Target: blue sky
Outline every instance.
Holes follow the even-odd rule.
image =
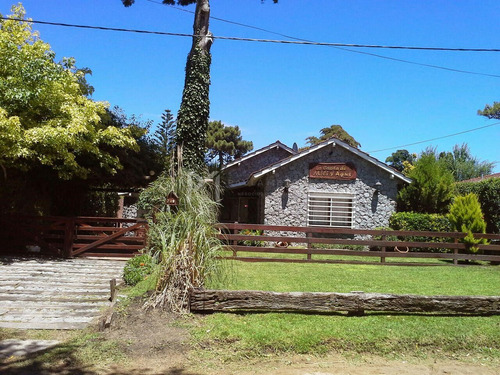
[[[440,151],[450,151],[455,144],[468,143],[473,155],[482,160],[497,161],[494,172],[500,172],[500,125],[411,146],[397,147],[493,124],[497,121],[477,116],[477,110],[500,99],[500,78],[453,72],[383,59],[330,47],[274,44],[216,40],[212,47],[211,119],[240,126],[245,139],[253,141],[255,149],[279,140],[291,146],[294,142],[303,147],[306,137],[319,134],[321,128],[340,123],[362,146],[362,150],[383,161],[399,147],[418,153],[428,146],[435,146]],[[500,48],[500,2],[496,0],[429,0],[425,1],[403,0],[280,0],[278,5],[269,0],[211,0],[211,15],[304,39],[321,42],[464,48]],[[161,113],[168,108],[177,114],[182,94],[186,57],[191,45],[191,38],[149,35],[34,25],[44,41],[50,43],[58,58],[73,56],[79,67],[88,67],[94,72],[89,81],[95,88],[94,99],[121,106],[127,114],[135,114],[159,123]],[[192,33],[193,14],[148,0],[139,0],[130,8],[123,7],[120,0],[24,0],[27,15],[35,20],[182,33]],[[500,76],[500,53],[377,50],[364,48],[357,50],[415,62]],[[272,39],[285,38],[261,31],[212,20],[210,28],[214,35]],[[9,14],[12,1],[0,0],[0,14]],[[181,9],[193,11],[194,6]]]

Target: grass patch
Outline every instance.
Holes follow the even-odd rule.
[[[412,315],[373,313],[360,317],[349,317],[343,314],[322,315],[281,313],[262,314],[213,314],[202,319],[200,325],[193,329],[193,336],[202,348],[209,344],[210,351],[222,358],[234,359],[267,355],[274,353],[309,354],[318,355],[333,351],[348,354],[373,354],[390,358],[435,356],[439,357],[460,358],[487,363],[500,363],[500,316],[458,316]],[[449,267],[411,267],[359,265],[263,263],[233,262],[235,277],[223,284],[210,286],[222,289],[244,290],[341,292],[360,291],[380,293],[431,295],[499,295],[500,268],[488,266]]]
[[[0,337],[24,339],[53,339],[64,340],[59,345],[46,351],[34,353],[25,357],[12,357],[6,360],[4,364],[0,366],[0,370],[9,373],[31,373],[35,374],[42,373],[82,373],[91,368],[93,369],[104,368],[110,364],[126,360],[126,358],[120,346],[116,341],[110,340],[106,340],[102,334],[85,331],[81,332],[70,331],[63,334],[59,331],[37,331],[33,330],[25,331],[0,329]]]
[[[399,358],[403,356],[425,357],[431,354],[444,357],[456,357],[460,356],[500,362],[500,344],[499,339],[500,317],[452,317],[389,315],[369,315],[361,317],[349,317],[338,315],[314,315],[270,313],[241,315],[233,314],[214,314],[205,318],[202,325],[194,331],[194,338],[201,343],[209,343],[212,350],[217,350],[217,355],[228,360],[233,359],[283,353],[312,354],[320,355],[332,351],[338,352],[380,355],[390,358]]]
[[[236,290],[259,290],[283,292],[296,291],[325,292],[343,292],[360,291],[376,293],[413,294],[422,295],[498,295],[500,282],[500,268],[491,266],[441,267],[419,267],[335,264],[304,264],[282,263],[249,263],[233,261],[232,268],[234,277],[208,286],[214,288]]]

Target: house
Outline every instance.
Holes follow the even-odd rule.
[[[474,182],[479,182],[492,178],[500,178],[500,173],[494,173],[496,174],[492,174],[484,176],[474,178],[466,180],[459,181],[459,183]]]
[[[298,226],[319,226],[368,229],[388,225],[388,220],[396,208],[396,199],[399,187],[412,181],[394,169],[363,152],[335,138],[332,138],[299,152],[296,147],[291,148],[277,141],[230,163],[223,168],[223,179],[226,183],[222,204],[221,221],[275,225]]]

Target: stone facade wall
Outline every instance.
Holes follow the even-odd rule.
[[[273,148],[246,160],[242,161],[240,165],[236,164],[226,169],[225,173],[227,177],[227,183],[230,185],[239,182],[245,181],[249,178],[251,174],[264,168],[278,161],[288,157],[291,155],[289,151],[287,151],[280,147],[273,147]]]
[[[132,204],[130,205],[124,205],[123,210],[122,217],[128,219],[136,219],[138,216],[138,209],[137,204]]]
[[[337,145],[338,146],[327,146],[298,160],[276,170],[274,174],[270,173],[265,177],[264,189],[265,199],[265,224],[274,225],[307,226],[307,208],[309,192],[326,192],[349,193],[354,195],[353,229],[371,229],[382,226],[387,226],[391,214],[396,211],[397,181],[387,172],[358,156]],[[352,162],[357,169],[357,179],[346,181],[309,178],[309,163],[342,163]],[[287,178],[291,181],[290,187],[287,193],[284,188],[284,182]],[[376,194],[375,183],[381,182],[380,192]]]

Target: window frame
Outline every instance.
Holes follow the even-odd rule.
[[[307,226],[312,227],[321,227],[344,228],[350,229],[353,228],[355,207],[355,193],[335,192],[321,192],[311,191],[308,193],[307,210]]]

